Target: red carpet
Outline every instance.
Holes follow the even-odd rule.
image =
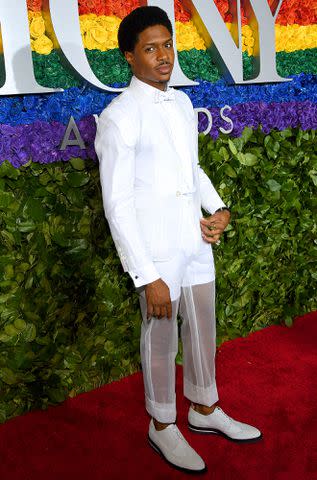
[[[316,411],[317,395],[316,377],[317,367],[317,312],[296,319],[293,327],[271,326],[248,336],[224,343],[218,350],[216,360],[218,387],[221,405],[226,412],[239,420],[253,424],[262,430],[264,437],[261,442],[253,444],[236,444],[221,437],[197,435],[188,431],[185,424],[188,402],[183,400],[181,392],[181,369],[178,370],[178,424],[186,437],[202,456],[208,465],[208,471],[202,478],[228,480],[317,480],[317,415]],[[41,411],[33,412],[11,420],[0,426],[0,480],[51,480],[164,479],[188,478],[187,474],[171,469],[146,443],[148,420],[143,404],[143,388],[141,374],[137,374],[68,400],[64,404]]]

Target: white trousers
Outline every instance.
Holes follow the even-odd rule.
[[[172,298],[172,318],[158,319],[154,317],[147,319],[147,311],[145,293],[142,289],[139,296],[142,315],[141,337],[140,346],[145,395],[145,402],[148,413],[160,422],[167,423],[176,422],[175,366],[175,359],[178,349],[178,334],[177,313],[181,318],[181,337],[183,349],[183,377],[184,395],[193,402],[210,406],[218,400],[218,395],[215,378],[216,329],[215,310],[215,287],[212,255],[204,249],[201,255],[183,262],[183,275],[179,277],[179,290],[176,286],[175,275],[172,290],[176,292],[180,290],[179,298]],[[161,263],[161,277],[169,285],[170,278],[164,269],[167,266]],[[190,277],[190,272],[196,284],[188,285]],[[169,268],[168,272],[172,275],[175,270]]]

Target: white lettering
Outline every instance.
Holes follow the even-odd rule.
[[[227,110],[231,111],[232,109],[229,105],[225,105],[225,106],[221,108],[220,113],[220,117],[231,126],[227,129],[227,130],[222,127],[219,128],[222,133],[226,134],[230,134],[233,130],[234,126],[231,118],[224,115],[225,110]]]
[[[183,0],[184,5],[191,10],[194,22],[204,39],[210,53],[222,69],[226,77],[232,82],[236,83],[285,82],[290,80],[279,76],[276,69],[275,46],[275,20],[283,0],[275,0],[276,10],[273,15],[266,0],[245,0],[245,7],[250,20],[256,27],[255,36],[256,40],[255,49],[254,78],[244,81],[243,74],[240,0],[229,0],[229,7],[233,15],[232,36],[227,28],[214,2],[209,0]],[[0,0],[0,18],[4,52],[4,62],[0,62],[0,82],[5,82],[0,89],[0,95],[6,95],[36,93],[50,93],[62,91],[62,89],[47,88],[39,85],[36,81],[34,74],[29,34],[26,0]],[[47,11],[60,46],[60,51],[69,69],[71,69],[83,79],[98,88],[109,92],[121,92],[123,88],[114,88],[103,84],[94,74],[87,59],[81,36],[77,0],[44,0],[44,7]],[[171,80],[171,86],[186,86],[199,85],[190,79],[182,71],[176,54],[174,71]],[[148,0],[148,5],[156,5],[166,10],[172,22],[175,31],[174,0]],[[175,32],[174,41],[176,46]]]
[[[60,149],[60,150],[64,150],[69,146],[79,146],[83,151],[86,147],[85,144],[82,138],[76,123],[72,115],[67,126],[65,133]],[[72,134],[76,137],[72,139],[70,137]]]
[[[194,109],[196,113],[197,117],[197,125],[198,127],[199,113],[205,114],[208,120],[208,124],[207,127],[202,133],[206,135],[211,131],[212,126],[213,122],[211,113],[210,112],[207,108],[199,107],[201,108],[196,108]]]
[[[34,73],[31,48],[30,43],[30,36],[28,24],[28,15],[27,11],[26,0],[0,0],[0,15],[1,29],[4,52],[4,62],[0,67],[2,71],[0,75],[1,78],[5,78],[4,84],[0,89],[0,95],[7,95],[35,93],[49,93],[61,91],[61,89],[46,88],[38,84],[35,78]],[[3,73],[3,67],[6,69]]]
[[[121,92],[123,88],[113,88],[103,84],[95,75],[92,70],[87,59],[84,48],[80,31],[79,15],[78,10],[78,0],[49,0],[51,18],[54,30],[60,46],[61,52],[76,72],[85,80],[96,87],[106,91],[117,92]]]
[[[281,77],[277,72],[276,67],[275,29],[275,21],[279,10],[282,4],[283,0],[279,0],[273,16],[267,0],[250,0],[253,12],[250,12],[249,16],[251,24],[255,23],[258,27],[256,31],[255,56],[255,65],[256,81],[257,83],[278,82],[287,82],[292,80]],[[254,83],[254,81],[250,80],[244,83]]]
[[[241,23],[241,5],[240,0],[229,0],[229,9],[233,14],[233,37],[229,32],[214,2],[215,1],[197,0],[183,0],[192,13],[193,19],[211,54],[223,72],[224,76],[230,81],[237,84],[267,82],[286,82],[291,80],[279,76],[276,70],[275,47],[275,19],[283,0],[278,0],[278,3],[274,17],[266,0],[250,0],[252,5],[254,14],[248,9],[250,20],[257,30],[255,35],[259,37],[258,48],[260,54],[256,57],[255,68],[261,73],[255,72],[255,78],[248,80],[243,80],[243,73]],[[256,64],[261,63],[260,70]]]

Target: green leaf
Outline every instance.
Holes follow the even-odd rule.
[[[18,378],[16,374],[10,369],[6,367],[2,367],[1,369],[0,367],[0,379],[5,383],[9,385],[13,385],[18,382]]]
[[[277,153],[280,149],[280,143],[276,141],[273,143],[273,148],[272,146],[273,151]]]
[[[0,191],[0,209],[6,210],[14,200],[14,196],[13,193]]]
[[[280,134],[280,135],[283,139],[288,138],[293,136],[292,130],[289,128],[286,129],[278,133]]]
[[[10,162],[6,160],[0,166],[0,177],[6,177],[15,180],[20,176],[20,172],[19,169],[15,168]]]
[[[10,337],[16,336],[20,331],[12,324],[9,324],[5,326],[4,329],[5,334],[9,336]]]
[[[84,186],[85,185],[89,182],[89,174],[86,172],[70,172],[66,177],[67,182],[71,187],[75,187],[75,188]]]
[[[228,145],[230,150],[233,154],[234,155],[235,155],[239,152],[238,151],[235,145],[231,139],[228,140]]]
[[[22,337],[25,342],[32,342],[36,337],[36,328],[34,324],[30,323],[29,322],[26,326],[26,327],[21,334]]]
[[[36,225],[32,220],[23,222],[19,219],[17,219],[17,226],[19,231],[22,232],[26,233],[27,232],[31,232],[35,230],[36,229]]]
[[[273,192],[280,191],[281,189],[281,184],[280,184],[276,181],[274,179],[270,179],[266,182],[269,187],[269,189]]]
[[[253,130],[249,127],[245,127],[242,133],[242,138],[245,144],[246,143],[251,139],[251,138],[253,134]]]
[[[309,175],[312,180],[314,185],[317,187],[317,171],[312,170],[312,171],[309,172]]]
[[[75,170],[79,170],[80,171],[85,169],[85,161],[83,159],[79,158],[72,158],[70,161],[70,163],[73,167]]]
[[[258,163],[258,159],[256,156],[256,155],[249,153],[244,154],[240,152],[237,155],[237,157],[240,163],[246,166],[253,166],[257,164]]]
[[[42,222],[45,218],[45,211],[41,203],[41,201],[31,198],[29,199],[28,199],[24,206],[23,210],[23,214],[24,218],[28,218],[37,222]]]
[[[237,173],[236,172],[231,166],[232,165],[227,164],[224,171],[225,171],[226,175],[227,175],[231,178],[235,178],[237,177]]]
[[[229,154],[226,148],[225,147],[221,147],[219,150],[219,154],[226,160],[230,159],[229,158]]]
[[[14,327],[19,331],[21,331],[25,329],[27,325],[25,321],[21,319],[16,319],[14,322]]]

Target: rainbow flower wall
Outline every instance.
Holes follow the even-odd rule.
[[[181,67],[187,76],[200,82],[198,86],[183,89],[190,97],[195,107],[206,107],[212,112],[213,124],[210,134],[215,139],[219,134],[219,127],[229,127],[220,116],[220,109],[227,104],[232,108],[230,114],[234,127],[231,136],[240,136],[245,126],[260,128],[267,134],[273,129],[282,130],[293,126],[304,130],[315,129],[317,124],[317,88],[316,84],[317,62],[317,0],[284,0],[276,22],[277,71],[281,76],[292,78],[292,82],[259,85],[229,86],[224,80],[207,52],[203,39],[199,35],[188,12],[183,8],[181,0],[176,0],[176,23],[177,45]],[[99,114],[116,95],[99,91],[79,81],[63,68],[54,46],[53,37],[42,11],[42,0],[28,0],[30,32],[36,78],[40,84],[51,87],[63,87],[65,92],[49,95],[32,95],[0,98],[0,163],[8,159],[16,168],[30,161],[42,163],[51,163],[57,161],[67,161],[74,157],[96,158],[93,146],[95,131],[94,114]],[[118,49],[116,35],[121,19],[131,10],[139,5],[138,1],[79,0],[80,23],[83,41],[91,67],[100,80],[110,86],[124,86],[129,81],[130,71]],[[71,115],[75,118],[86,147],[84,151],[74,145],[61,152],[60,145]],[[254,38],[245,16],[242,11],[244,63],[245,74],[251,71],[251,58],[253,54]],[[216,4],[229,29],[232,21],[227,0],[216,0]],[[199,125],[200,132],[205,129],[206,117],[201,117]]]

